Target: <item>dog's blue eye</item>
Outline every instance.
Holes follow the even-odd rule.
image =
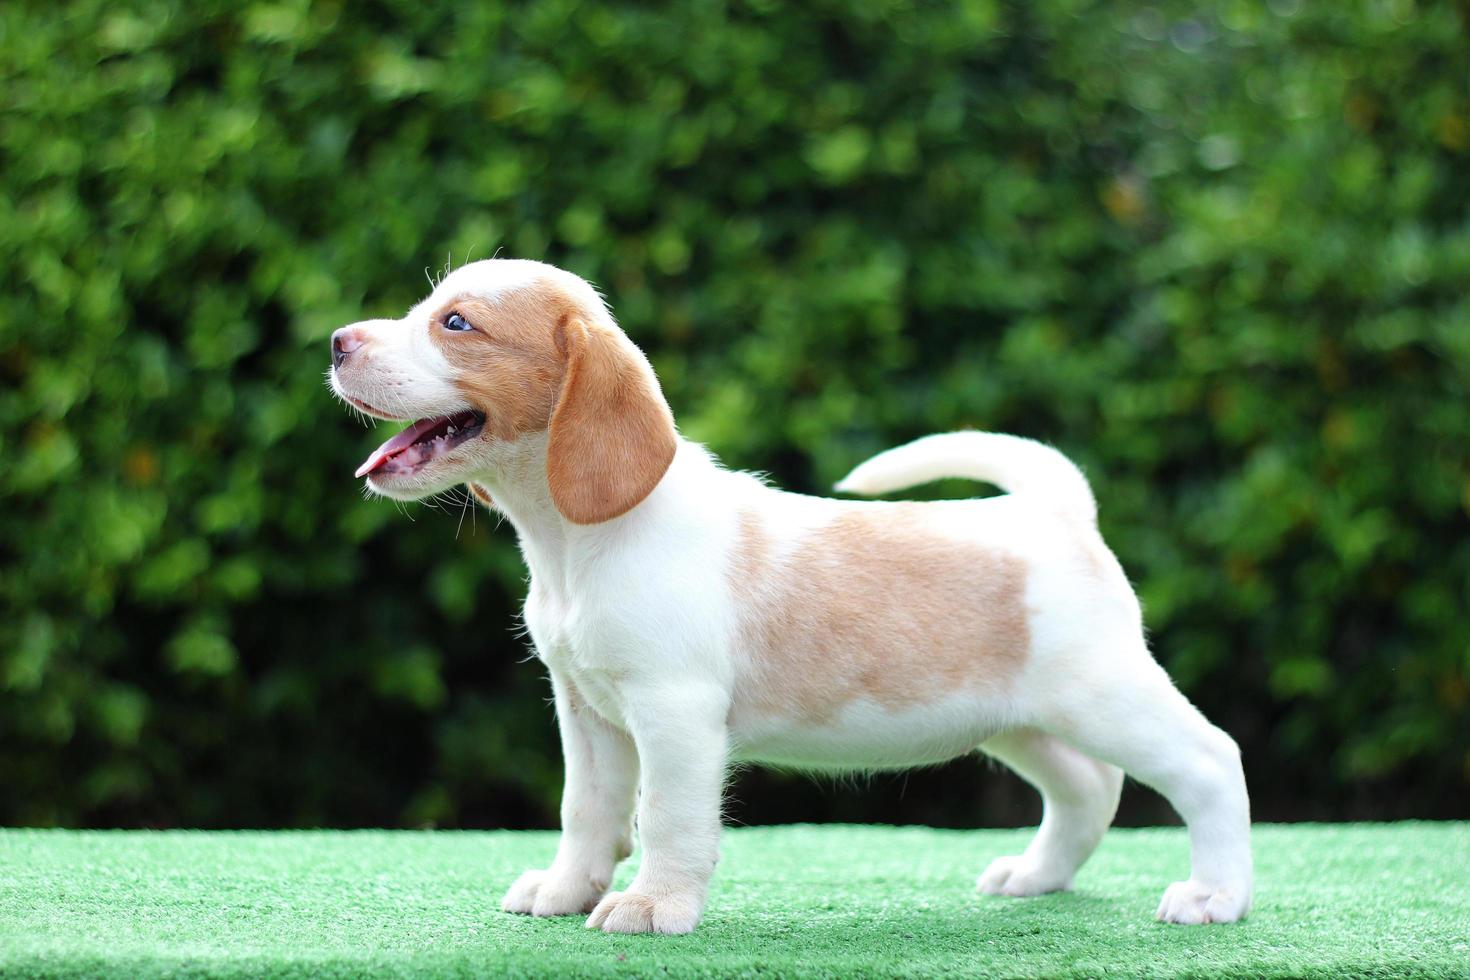
[[[445,319],[443,324],[445,329],[459,332],[472,330],[474,328],[459,313],[451,313]]]

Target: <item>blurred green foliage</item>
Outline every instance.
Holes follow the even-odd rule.
[[[0,821],[48,824],[544,824],[553,820],[560,764],[543,681],[512,628],[524,576],[510,533],[492,519],[363,500],[350,472],[384,432],[365,433],[322,387],[330,329],[369,315],[398,315],[425,291],[424,267],[503,253],[555,261],[600,283],[629,333],[650,352],[686,434],[792,488],[820,490],[871,452],[920,434],[970,425],[1047,438],[1085,464],[1101,501],[1103,529],[1141,590],[1158,654],[1185,690],[1243,742],[1258,816],[1470,815],[1470,453],[1470,37],[1465,3],[877,2],[616,4],[200,3],[29,2],[0,6],[0,258],[5,294],[0,319]],[[1007,818],[970,762],[916,777],[905,801],[822,795],[784,777],[744,777],[735,808],[750,819],[903,817],[961,824]]]

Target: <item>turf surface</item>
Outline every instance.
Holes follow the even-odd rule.
[[[614,936],[583,930],[581,917],[538,920],[498,912],[499,895],[522,869],[548,863],[556,837],[547,833],[375,832],[130,832],[0,831],[0,976],[376,975],[457,976],[527,975],[1046,976],[1470,976],[1470,824],[1260,826],[1255,834],[1259,894],[1254,914],[1241,925],[1191,928],[1156,924],[1151,916],[1163,888],[1186,871],[1188,845],[1181,829],[1112,830],[1070,894],[1018,900],[975,895],[972,880],[992,857],[1024,847],[1028,831],[942,831],[913,828],[801,826],[731,830],[703,925],[688,937]]]

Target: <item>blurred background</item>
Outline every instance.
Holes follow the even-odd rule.
[[[513,627],[526,576],[509,530],[489,515],[363,499],[352,469],[393,427],[366,431],[323,387],[331,329],[368,316],[398,316],[427,291],[426,274],[497,253],[558,263],[599,283],[629,334],[651,354],[684,434],[792,489],[820,492],[867,455],[920,434],[972,425],[1050,440],[1085,466],[1100,498],[1102,529],[1140,590],[1157,655],[1189,696],[1241,742],[1259,819],[1470,818],[1470,413],[1470,3],[1369,2],[735,2],[518,4],[26,1],[0,8],[0,823],[78,827],[554,826],[561,769],[547,682]],[[1040,805],[1017,779],[972,759],[921,772],[842,781],[746,771],[730,790],[734,821],[869,820],[975,827],[1034,821]],[[1162,800],[1136,787],[1125,795],[1123,823],[1172,821]],[[930,495],[988,493],[958,482]]]

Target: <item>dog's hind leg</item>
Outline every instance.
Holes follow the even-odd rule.
[[[1070,888],[1075,873],[1090,856],[1115,816],[1124,775],[1117,767],[1099,762],[1055,737],[1035,729],[1023,728],[996,735],[982,744],[981,750],[1007,765],[1040,792],[1043,798],[1043,818],[1035,837],[1021,855],[997,857],[980,877],[976,886],[984,893],[1012,896],[1030,896]]]
[[[1186,821],[1191,843],[1192,869],[1190,879],[1168,887],[1156,914],[1163,921],[1187,924],[1234,921],[1246,915],[1251,903],[1252,873],[1249,802],[1239,751],[1233,739],[1205,719],[1150,656],[1140,637],[1122,657],[1102,658],[1078,665],[1078,675],[1049,707],[1043,727],[1088,753],[1121,767],[1129,775],[1162,793]]]

